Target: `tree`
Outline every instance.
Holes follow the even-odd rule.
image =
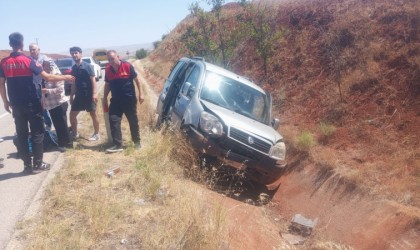
[[[257,54],[262,58],[263,62],[263,66],[264,74],[267,75],[268,69],[269,61],[275,51],[275,46],[283,36],[281,29],[277,27],[277,23],[275,21],[272,17],[274,16],[273,9],[266,5],[260,4],[257,5],[253,4],[243,4],[244,10],[244,14],[240,18],[244,22],[243,30],[242,34],[247,34],[255,42],[256,50]]]
[[[205,0],[206,3],[212,6],[212,12],[205,12],[200,6],[198,2],[192,3],[189,8],[192,16],[196,18],[196,25],[193,25],[187,28],[186,32],[182,35],[181,40],[189,51],[194,55],[205,57],[208,61],[228,67],[229,61],[233,56],[233,52],[237,45],[239,40],[238,29],[230,29],[233,27],[229,27],[229,18],[223,15],[222,11],[222,7],[225,1],[223,0]]]
[[[181,36],[181,40],[185,45],[190,52],[194,55],[205,57],[209,59],[214,59],[214,43],[211,38],[211,34],[213,33],[213,27],[210,14],[205,12],[199,5],[198,2],[195,2],[190,5],[189,9],[191,13],[191,15],[197,19],[197,27],[193,26],[189,26],[186,32]]]
[[[142,48],[143,49],[136,50],[136,58],[138,59],[142,59],[146,57],[147,57],[148,53],[147,50],[146,50]]]
[[[225,27],[222,22],[221,14],[222,6],[225,1],[223,0],[207,0],[207,3],[212,5],[213,7],[213,11],[214,11],[217,23],[216,29],[219,41],[219,47],[222,57],[222,63],[225,68],[227,65],[227,57],[226,53],[227,53],[226,41],[226,36]]]
[[[162,41],[157,41],[153,42],[153,45],[154,49],[157,49],[159,46],[161,42]]]

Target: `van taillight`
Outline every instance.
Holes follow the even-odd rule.
[[[67,69],[65,70],[64,70],[63,74],[71,74],[71,69]]]

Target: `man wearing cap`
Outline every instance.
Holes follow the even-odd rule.
[[[24,163],[24,171],[30,173],[38,173],[50,168],[49,164],[43,162],[43,142],[45,130],[43,116],[43,108],[41,102],[41,91],[40,86],[34,83],[32,74],[39,75],[44,79],[48,81],[58,81],[65,80],[73,82],[75,77],[68,75],[63,76],[59,75],[51,75],[45,72],[40,64],[22,53],[24,39],[22,34],[16,32],[9,35],[9,44],[13,50],[9,57],[2,59],[0,63],[0,94],[3,101],[5,110],[11,113],[10,108],[12,108],[13,112],[18,140],[18,152]],[[29,133],[28,124],[31,132],[33,159],[29,152],[29,148],[28,139]],[[6,79],[7,81],[7,96],[6,93]]]
[[[72,131],[73,139],[77,139],[79,136],[77,128],[77,115],[83,110],[89,112],[93,122],[94,132],[88,140],[91,141],[96,141],[100,139],[99,132],[99,123],[96,112],[96,107],[98,99],[96,92],[96,83],[94,70],[92,65],[82,60],[82,51],[80,47],[71,47],[69,51],[75,63],[72,68],[72,74],[75,78],[75,84],[72,84],[70,96],[71,109],[70,116],[70,120]]]

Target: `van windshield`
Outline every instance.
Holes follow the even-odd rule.
[[[269,124],[269,110],[268,99],[265,94],[247,85],[235,80],[219,74],[209,71],[207,72],[204,84],[200,94],[200,98],[207,101],[235,112],[265,124]]]

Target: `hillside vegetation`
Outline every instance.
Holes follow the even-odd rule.
[[[190,6],[191,14],[163,39],[149,57],[151,72],[163,78],[167,75],[173,63],[182,56],[203,56],[207,60],[226,67],[239,74],[248,76],[272,94],[274,98],[275,112],[282,122],[279,131],[285,136],[289,150],[289,159],[297,159],[318,167],[331,175],[338,175],[369,193],[392,199],[404,204],[418,206],[420,202],[419,182],[420,176],[420,2],[415,0],[362,0],[276,1],[260,1],[232,3],[221,6],[222,1],[213,1],[213,12],[204,12],[197,3]],[[158,82],[157,91],[162,87]]]

